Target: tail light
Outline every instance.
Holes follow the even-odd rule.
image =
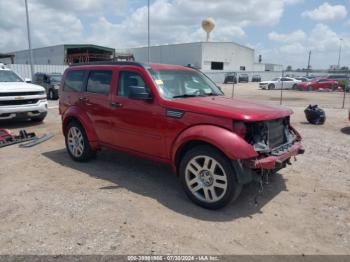
[[[233,124],[233,132],[240,136],[240,137],[245,138],[247,130],[247,128],[244,122],[240,121],[234,121]]]

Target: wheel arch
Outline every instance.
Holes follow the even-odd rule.
[[[187,151],[195,146],[200,145],[208,145],[213,147],[224,154],[227,157],[232,160],[245,159],[256,157],[257,155],[252,146],[243,139],[233,132],[224,128],[216,126],[210,125],[196,125],[198,126],[191,127],[182,132],[177,138],[173,144],[171,157],[174,170],[178,171],[177,170],[180,162],[182,158]]]
[[[72,107],[66,111],[62,117],[62,131],[65,136],[66,134],[66,129],[69,123],[73,121],[75,121],[79,123],[84,129],[88,139],[91,147],[95,150],[99,148],[98,143],[98,139],[95,130],[94,131],[92,122],[85,112],[76,107]]]

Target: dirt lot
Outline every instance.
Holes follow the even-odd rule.
[[[88,163],[75,163],[68,156],[65,150],[56,101],[50,103],[49,115],[43,124],[21,123],[0,123],[0,126],[15,130],[22,128],[41,134],[48,131],[56,135],[53,139],[30,149],[20,149],[16,145],[0,149],[0,254],[303,254],[350,254],[350,125],[347,119],[347,110],[340,109],[342,95],[338,93],[308,93],[284,91],[285,103],[295,111],[292,121],[294,125],[302,134],[306,151],[293,165],[281,171],[265,186],[263,195],[258,199],[258,205],[253,204],[258,185],[252,184],[246,187],[236,202],[221,210],[209,211],[196,206],[187,199],[177,179],[166,166],[103,149],[96,159]],[[260,100],[266,103],[278,103],[279,91],[267,91],[257,90],[257,84],[242,84],[235,87],[235,96]],[[327,121],[324,126],[312,126],[305,122],[303,110],[311,102],[326,107]],[[223,86],[229,96],[231,86]]]

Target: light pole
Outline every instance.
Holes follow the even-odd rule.
[[[338,69],[340,69],[340,62],[341,58],[342,44],[343,39],[341,37],[339,40],[339,51],[338,58],[338,62],[337,66],[338,64]]]
[[[148,19],[147,23],[148,25],[148,63],[150,63],[150,0],[148,0],[148,17],[147,15]]]
[[[309,52],[308,59],[307,72],[306,74],[308,77],[309,73],[311,67],[310,63],[311,59],[311,50]]]
[[[33,55],[31,43],[30,27],[29,18],[28,7],[27,0],[25,0],[26,17],[27,27],[27,34],[28,38],[29,52],[30,68],[31,72],[31,79],[33,79],[34,74],[33,59]]]

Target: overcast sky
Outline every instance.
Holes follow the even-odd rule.
[[[205,41],[205,34],[201,28],[201,20],[207,17],[212,17],[216,22],[216,26],[212,34],[212,41],[233,41],[252,47],[256,50],[256,57],[262,53],[263,62],[281,63],[285,66],[291,65],[295,68],[306,67],[308,50],[312,50],[312,68],[327,68],[332,64],[337,64],[340,38],[344,39],[341,65],[350,66],[350,0],[325,1],[319,0],[151,0],[151,45],[201,41]],[[59,44],[89,43],[117,48],[125,48],[139,46],[145,46],[147,42],[147,0],[28,0],[31,24],[33,48]],[[0,0],[0,52],[4,52],[25,49],[28,45],[26,35],[24,0]]]

